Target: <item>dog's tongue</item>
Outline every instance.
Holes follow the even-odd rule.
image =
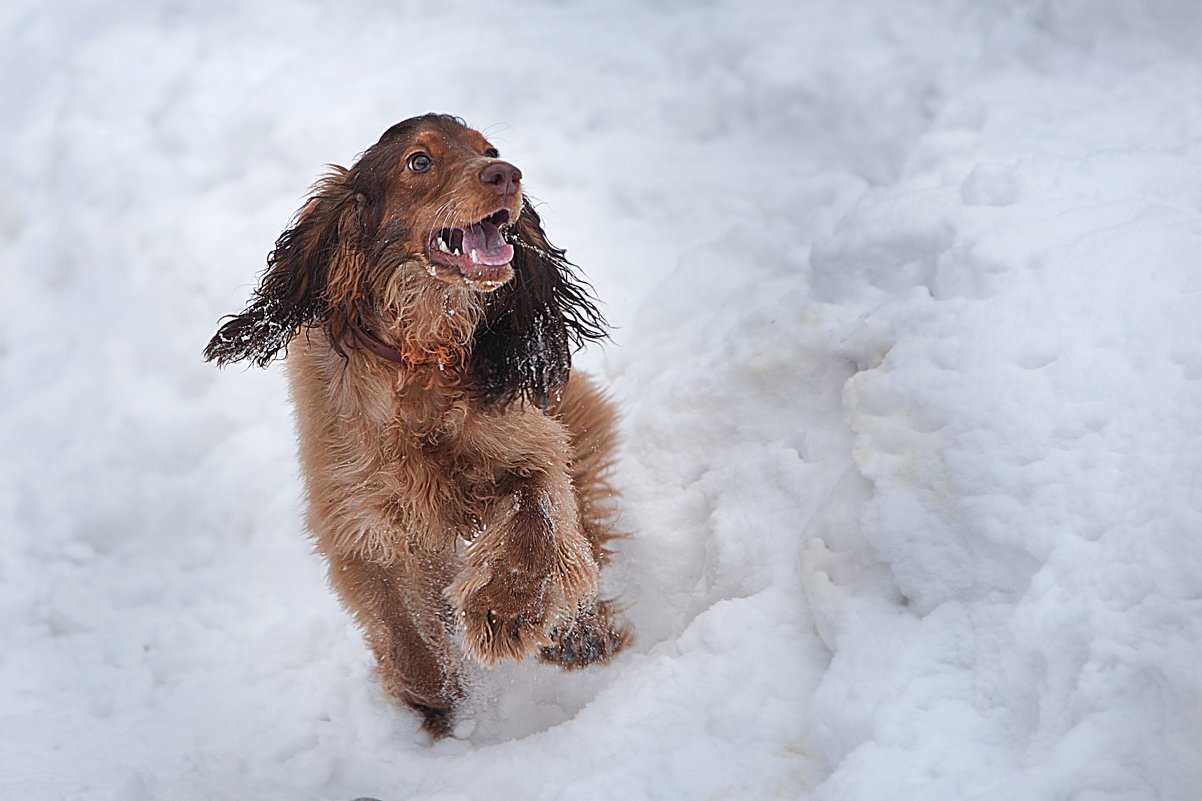
[[[462,251],[470,265],[491,266],[504,266],[512,261],[514,251],[512,246],[504,241],[497,226],[486,221],[463,229]]]

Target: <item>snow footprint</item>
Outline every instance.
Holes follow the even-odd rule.
[[[960,196],[964,203],[971,206],[1004,206],[1014,204],[1020,198],[1021,188],[1016,169],[1013,165],[995,162],[980,162],[972,169],[960,186]]]

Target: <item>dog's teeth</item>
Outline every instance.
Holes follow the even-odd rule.
[[[473,248],[470,252],[470,258],[473,264],[479,264],[480,262],[477,255],[477,251]]]
[[[442,252],[446,253],[450,253],[450,249],[444,240],[439,236],[437,243],[438,249]]]

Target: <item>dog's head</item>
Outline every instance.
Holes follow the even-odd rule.
[[[403,324],[409,316],[446,314],[445,301],[452,296],[474,310],[465,377],[477,395],[487,403],[508,403],[521,397],[543,405],[567,379],[572,348],[605,336],[605,323],[563,253],[548,241],[539,217],[521,190],[521,170],[503,159],[483,135],[451,116],[430,114],[394,124],[349,170],[337,166],[315,186],[314,192],[268,257],[268,268],[249,306],[222,326],[205,349],[205,358],[223,364],[247,359],[262,367],[281,353],[300,330],[318,325],[325,328],[335,349],[353,347],[352,327],[371,320],[389,327],[389,317]]]

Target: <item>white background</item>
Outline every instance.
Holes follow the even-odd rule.
[[[1191,801],[1202,793],[1202,314],[1202,7],[1190,0],[947,2],[404,2],[264,3],[7,3],[0,11],[0,790],[3,799],[479,799],[923,799]],[[576,364],[608,381],[623,411],[621,549],[609,583],[638,629],[638,646],[611,667],[570,676],[528,663],[481,674],[461,738],[428,744],[415,716],[384,701],[360,637],[329,593],[302,529],[291,420],[280,368],[215,370],[199,357],[220,316],[242,309],[276,237],[327,162],[348,164],[396,120],[432,109],[463,115],[521,167],[551,236],[587,272],[617,329],[612,344],[583,353]]]

